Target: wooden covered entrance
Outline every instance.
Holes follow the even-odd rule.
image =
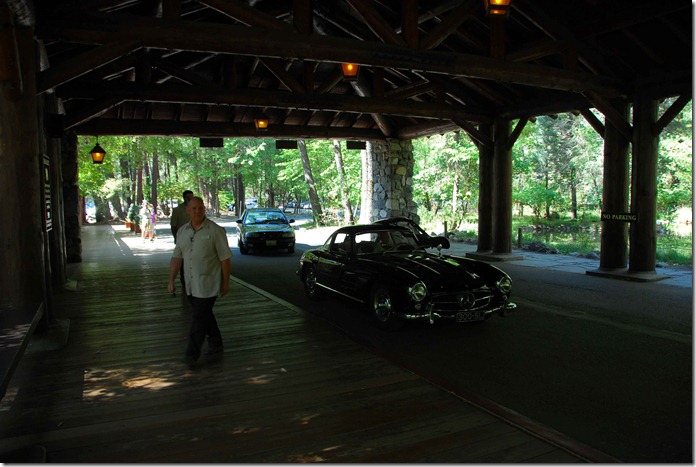
[[[0,316],[19,310],[32,330],[38,310],[44,310],[44,326],[52,320],[52,287],[64,283],[72,245],[80,240],[69,233],[78,230],[76,162],[68,135],[181,135],[201,137],[259,136],[253,122],[261,113],[270,119],[264,135],[273,138],[325,138],[368,141],[405,140],[461,129],[477,143],[481,151],[480,251],[503,257],[511,251],[511,158],[513,145],[523,126],[537,116],[573,111],[583,115],[605,139],[605,209],[636,213],[637,219],[631,231],[629,256],[626,227],[604,224],[601,269],[626,270],[654,275],[657,141],[662,128],[692,97],[692,2],[596,1],[515,0],[505,15],[488,15],[481,0],[341,0],[329,2],[307,0],[246,2],[239,0],[107,0],[89,3],[70,0],[1,0],[0,5],[0,196],[3,200],[1,228]],[[350,81],[341,76],[340,63],[360,64],[358,78]],[[657,115],[657,101],[669,97],[679,97],[666,115]],[[629,151],[633,166],[628,179]]]

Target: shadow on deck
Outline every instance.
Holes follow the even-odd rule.
[[[46,461],[71,463],[148,462],[226,463],[291,462],[409,462],[506,463],[510,462],[561,463],[591,461],[610,462],[610,457],[585,457],[557,447],[375,355],[317,319],[233,281],[231,295],[217,301],[216,314],[227,346],[222,360],[200,363],[192,369],[180,362],[186,343],[190,314],[185,298],[165,293],[169,251],[155,251],[144,255],[130,249],[109,226],[86,226],[83,235],[85,262],[71,266],[75,288],[56,293],[56,315],[71,322],[68,345],[59,350],[36,349],[26,354],[0,406],[0,452],[39,446],[45,449]]]

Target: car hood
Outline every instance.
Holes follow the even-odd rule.
[[[253,224],[249,225],[246,225],[241,228],[246,233],[263,231],[264,232],[284,232],[293,231],[293,227],[288,224]]]
[[[472,288],[479,288],[488,285],[493,286],[505,273],[494,266],[474,260],[446,255],[441,256],[424,252],[414,252],[412,253],[386,253],[380,257],[379,262],[409,272],[424,282],[429,288],[436,287],[442,290],[446,290],[450,288],[461,288],[463,283]]]

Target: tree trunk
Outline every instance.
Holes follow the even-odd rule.
[[[342,154],[339,141],[335,139],[333,143],[336,166],[339,178],[340,190],[344,212],[344,223],[347,225],[352,225],[354,221],[350,200],[349,191],[346,184],[345,175],[343,164]]]
[[[242,174],[237,171],[235,186],[235,214],[239,217],[243,212],[245,205],[244,206],[245,198],[245,189]]]
[[[571,168],[570,186],[571,192],[571,220],[577,220],[578,216],[577,189],[576,173],[574,168]]]
[[[156,150],[153,155],[153,158],[151,174],[151,202],[153,209],[157,209],[158,203],[158,193],[159,171],[159,163],[158,154]]]
[[[317,193],[309,159],[306,147],[306,142],[302,139],[298,139],[298,146],[301,158],[305,180],[307,182],[310,201],[312,206],[312,209],[315,219],[319,225],[324,225],[323,214],[319,198]]]

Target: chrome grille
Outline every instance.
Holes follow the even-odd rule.
[[[452,313],[462,311],[473,311],[487,308],[490,304],[493,298],[491,290],[486,288],[469,291],[454,293],[448,293],[432,294],[433,311],[440,312],[448,312]]]

